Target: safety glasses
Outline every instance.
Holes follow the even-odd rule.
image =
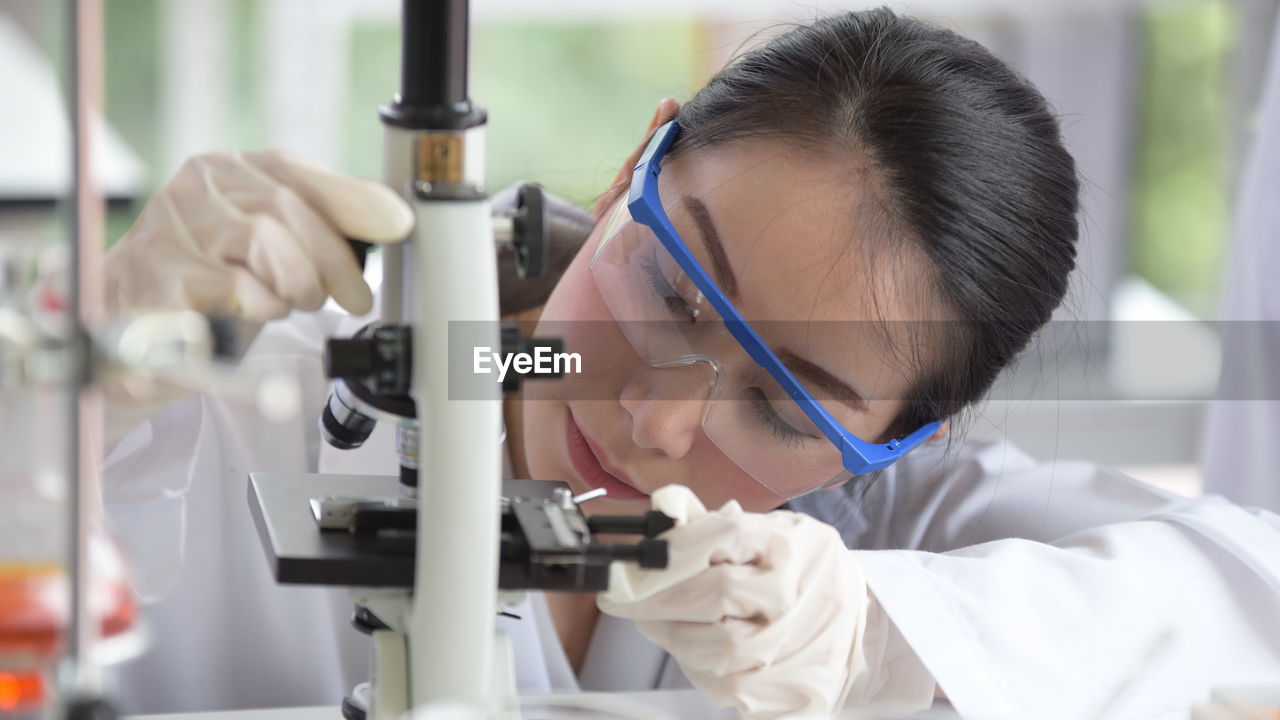
[[[680,131],[674,120],[659,128],[635,167],[626,203],[619,203],[609,215],[589,268],[615,322],[639,357],[655,368],[698,367],[705,369],[696,393],[706,393],[701,428],[720,450],[757,481],[780,496],[791,498],[838,484],[849,477],[885,468],[935,433],[941,423],[932,421],[904,438],[881,443],[865,441],[846,429],[798,380],[744,318],[690,252],[670,221],[659,196],[660,161]]]

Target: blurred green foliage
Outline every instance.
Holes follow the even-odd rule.
[[[487,181],[494,191],[518,180],[534,180],[570,200],[587,206],[612,179],[620,164],[637,144],[659,100],[667,95],[685,99],[704,81],[699,64],[699,27],[694,20],[637,21],[630,18],[616,22],[482,21],[472,29],[471,96],[488,111]],[[108,118],[148,167],[162,167],[164,112],[162,97],[161,0],[109,0],[106,4]],[[342,110],[341,171],[368,177],[380,177],[382,132],[376,109],[391,99],[399,80],[399,30],[395,23],[361,23],[352,28],[346,105]],[[261,147],[265,140],[263,6],[253,0],[228,0],[231,25],[230,111],[225,136],[230,147]],[[110,212],[107,237],[113,239],[126,232],[142,204]],[[152,174],[148,181],[153,189],[167,179]]]
[[[231,147],[256,148],[262,146],[266,127],[264,93],[260,81],[265,61],[262,37],[263,27],[260,17],[261,3],[256,0],[231,0],[231,32],[236,46],[233,55],[231,90],[235,112],[227,113],[227,119],[231,124],[228,135]]]
[[[1144,72],[1141,81],[1141,110],[1137,128],[1132,213],[1131,269],[1203,318],[1215,315],[1224,252],[1230,232],[1230,196],[1235,168],[1230,167],[1228,63],[1237,32],[1235,13],[1227,0],[1198,0],[1149,6],[1142,15]]]
[[[105,90],[108,118],[124,141],[137,153],[144,165],[151,167],[158,165],[160,149],[155,137],[159,129],[158,117],[160,109],[160,38],[158,8],[159,0],[116,0],[105,4]]]
[[[487,177],[493,190],[520,179],[539,181],[552,191],[585,207],[603,190],[639,139],[658,101],[667,95],[685,99],[706,79],[700,53],[705,40],[697,20],[640,20],[630,17],[614,22],[554,22],[486,20],[475,25],[472,40],[471,95],[489,111]],[[1130,257],[1131,268],[1198,314],[1213,315],[1230,220],[1229,196],[1235,169],[1229,166],[1228,59],[1239,28],[1230,0],[1185,0],[1148,6],[1142,13],[1140,111],[1135,138]],[[164,121],[161,97],[161,0],[110,0],[106,3],[108,119],[149,167],[160,167]],[[369,177],[380,176],[382,131],[375,109],[393,96],[399,77],[399,36],[394,22],[353,26],[340,150],[341,170]],[[235,147],[260,147],[265,141],[263,6],[254,0],[228,0],[231,4],[231,101],[227,141]],[[107,237],[117,238],[133,220],[140,206],[111,212]],[[165,180],[152,174],[153,187]]]
[[[159,140],[161,127],[160,106],[160,63],[159,0],[113,0],[104,4],[105,61],[104,88],[108,120],[123,140],[138,156],[146,168],[158,168],[162,147]],[[145,199],[141,199],[125,207],[112,206],[107,213],[105,235],[109,244],[129,230]],[[149,177],[151,185],[157,185],[165,178]]]
[[[486,22],[478,24],[472,36],[471,96],[490,113],[487,131],[487,181],[493,191],[519,180],[533,180],[571,201],[586,205],[611,182],[618,168],[640,140],[659,100],[669,95],[685,100],[700,83],[697,73],[697,25],[692,21],[628,21],[615,23]],[[351,70],[344,139],[345,169],[356,174],[378,178],[381,164],[381,129],[375,109],[393,96],[399,81],[399,36],[397,26],[362,24],[353,29]]]
[[[154,170],[162,166],[163,140],[166,119],[161,95],[163,64],[162,11],[160,0],[107,0],[104,4],[105,30],[105,89],[108,120],[150,171],[145,196],[126,206],[111,206],[107,216],[106,239],[111,243],[129,229],[151,192],[168,179]],[[236,111],[226,114],[230,127],[225,132],[230,147],[252,148],[262,146],[266,127],[261,83],[262,53],[260,3],[255,0],[228,0],[231,38],[235,45],[230,72],[229,91]]]

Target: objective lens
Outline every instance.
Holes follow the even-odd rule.
[[[320,418],[320,428],[325,441],[337,449],[348,450],[360,447],[368,439],[376,424],[375,420],[346,405],[342,400],[341,396],[336,390],[330,396]]]

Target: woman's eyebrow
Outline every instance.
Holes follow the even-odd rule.
[[[737,281],[728,260],[714,223],[706,206],[699,198],[686,195],[683,200],[683,207],[693,218],[701,233],[711,259],[712,268],[720,288],[730,299],[737,300]]]
[[[730,266],[716,227],[705,204],[697,197],[685,195],[682,204],[698,226],[709,254],[719,287],[732,300],[737,301],[737,280]],[[779,358],[793,373],[802,376],[832,399],[844,403],[856,411],[864,412],[869,410],[867,403],[857,391],[821,367],[782,348],[773,350]]]
[[[820,392],[813,393],[819,398],[828,397],[847,405],[856,411],[864,412],[869,410],[867,403],[857,391],[824,369],[784,348],[777,348],[774,353],[794,374],[804,377],[813,385],[820,388]]]

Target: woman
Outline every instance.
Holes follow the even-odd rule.
[[[1257,681],[1280,670],[1278,593],[1280,520],[1210,500],[1185,503],[1119,476],[1076,464],[1040,469],[1004,445],[928,443],[879,474],[858,474],[945,430],[941,424],[980,398],[1061,301],[1076,252],[1077,179],[1055,122],[1037,92],[977,44],[880,9],[841,15],[796,29],[741,57],[684,106],[660,104],[647,139],[600,202],[594,228],[543,304],[521,315],[584,356],[584,373],[557,383],[530,383],[505,405],[514,474],[611,490],[591,511],[643,510],[653,503],[678,516],[670,573],[618,573],[607,597],[584,597],[534,597],[529,622],[512,624],[526,687],[615,689],[677,686],[687,678],[715,699],[762,718],[804,709],[825,713],[850,703],[919,708],[941,689],[965,717],[1145,717],[1183,711],[1213,685]],[[315,434],[300,428],[256,433],[248,416],[207,398],[175,405],[117,446],[108,474],[124,485],[162,476],[172,489],[147,499],[186,505],[188,556],[168,606],[193,648],[217,648],[198,672],[160,654],[142,660],[150,683],[160,671],[171,679],[172,705],[191,705],[192,687],[250,704],[330,702],[345,688],[337,663],[362,659],[328,630],[349,607],[341,596],[270,587],[240,497],[248,470],[315,468]],[[328,294],[356,313],[369,309],[369,294],[341,249],[341,234],[390,241],[408,229],[388,198],[270,155],[197,158],[171,183],[112,254],[120,309],[178,303],[239,312],[252,322],[318,306]],[[291,366],[318,385],[319,338],[360,324],[296,317],[290,326],[268,326],[246,361],[252,366]],[[322,471],[393,472],[385,435],[362,456],[319,452]],[[142,524],[159,513],[134,505],[131,527],[153,538],[162,528]],[[738,311],[761,340],[722,330]],[[625,189],[637,163],[659,175]],[[227,627],[257,639],[253,649],[228,637]],[[163,285],[150,258],[168,252]],[[182,607],[208,606],[195,623]],[[787,502],[800,514],[766,512]]]

